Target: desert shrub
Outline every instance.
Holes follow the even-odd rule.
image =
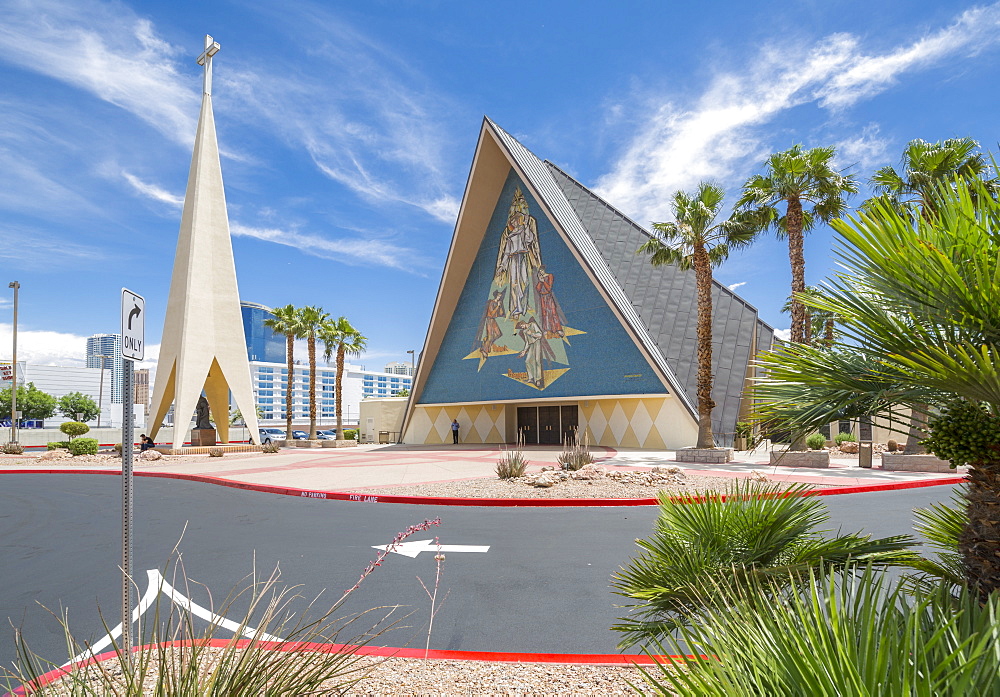
[[[343,433],[343,439],[348,440],[352,440],[356,438],[358,432],[357,429],[345,429]]]
[[[113,445],[113,449],[116,453],[120,455],[122,451],[122,445],[121,443],[117,443]]]
[[[887,448],[886,448],[888,452],[894,452],[898,451],[899,447],[897,441],[892,439],[887,440]]]
[[[76,438],[68,442],[68,449],[74,456],[81,455],[92,455],[97,454],[99,445],[98,440],[93,438]]]
[[[83,435],[90,431],[90,427],[86,424],[81,422],[69,421],[61,424],[60,431],[69,436],[69,440],[73,440],[75,437]]]
[[[557,458],[557,462],[563,470],[576,471],[580,469],[585,465],[595,461],[589,450],[589,443],[586,442],[582,444],[578,442],[576,430],[574,430],[574,436],[571,443],[565,441],[563,450]]]
[[[835,436],[834,440],[837,446],[838,446],[845,442],[857,442],[856,436],[850,433],[840,432]]]
[[[68,449],[69,445],[69,441],[62,441],[58,442],[47,442],[47,450],[51,451],[58,449]]]
[[[815,433],[806,438],[806,445],[812,450],[820,450],[826,445],[826,438],[821,434]]]
[[[502,457],[497,461],[496,473],[500,479],[508,479],[520,477],[524,475],[528,462],[523,453],[523,436],[519,434],[514,450],[501,446]]]
[[[210,457],[217,457],[221,458],[224,454],[222,448],[217,447],[209,448],[208,453]]]
[[[273,442],[268,442],[261,445],[261,452],[271,454],[278,453],[280,450],[278,443],[271,441]]]
[[[13,454],[18,455],[23,454],[23,446],[19,443],[14,442],[10,442],[2,445],[2,452],[5,454]]]

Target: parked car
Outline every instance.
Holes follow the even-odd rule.
[[[305,431],[297,430],[293,430],[292,435],[293,439],[298,440],[307,439],[308,435]]]
[[[268,444],[274,441],[282,441],[286,440],[286,433],[283,429],[277,428],[259,428],[260,444]]]
[[[324,440],[336,440],[337,436],[336,433],[337,433],[336,429],[327,429],[325,430],[317,430],[317,439]]]

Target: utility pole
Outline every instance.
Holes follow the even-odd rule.
[[[12,369],[11,416],[11,431],[10,442],[17,443],[17,410],[16,406],[17,396],[17,335],[18,313],[18,292],[21,285],[16,281],[11,281],[8,287],[14,289],[13,298],[13,333]]]

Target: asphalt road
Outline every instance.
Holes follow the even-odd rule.
[[[146,589],[145,569],[163,569],[177,546],[186,576],[197,584],[173,584],[200,605],[220,609],[229,591],[242,586],[253,571],[264,578],[279,567],[282,581],[310,599],[323,592],[313,608],[327,607],[352,585],[377,552],[372,546],[388,544],[399,531],[428,518],[441,517],[441,525],[409,539],[424,540],[438,536],[443,545],[490,545],[487,553],[446,552],[431,645],[435,649],[553,653],[614,653],[618,637],[607,628],[620,614],[608,579],[635,551],[634,539],[650,534],[656,511],[654,507],[600,508],[514,508],[419,506],[347,502],[290,497],[168,479],[135,478],[135,569],[140,585],[136,598]],[[62,628],[41,605],[58,614],[65,609],[76,639],[94,641],[120,621],[120,478],[106,475],[0,475],[0,664],[10,665],[15,656],[10,623],[21,627],[35,652],[60,664],[67,658]],[[392,555],[352,594],[339,615],[387,605],[404,605],[406,628],[394,629],[375,643],[424,647],[430,602],[417,577],[433,589],[435,566],[432,552],[412,558]],[[886,535],[912,532],[912,509],[950,498],[951,485],[901,491],[824,497],[831,514],[830,528]],[[241,600],[227,616],[238,621]],[[292,607],[305,611],[305,600]]]

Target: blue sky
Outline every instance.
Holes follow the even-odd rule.
[[[839,163],[866,179],[876,167],[896,163],[907,140],[968,136],[995,150],[999,94],[995,84],[1000,46],[1000,3],[844,1],[680,3],[662,1],[428,2],[105,2],[94,0],[0,0],[0,261],[8,280],[20,280],[19,358],[40,363],[81,364],[87,334],[117,331],[122,285],[147,298],[147,344],[158,345],[200,97],[202,69],[194,62],[207,32],[223,45],[214,63],[213,97],[242,299],[274,306],[314,304],[350,318],[369,339],[369,353],[359,361],[373,369],[421,348],[483,115],[488,115],[543,159],[550,159],[643,225],[669,218],[668,196],[708,178],[725,185],[733,202],[739,187],[771,152],[796,144],[837,146]],[[717,277],[756,306],[766,321],[785,329],[789,319],[780,313],[790,282],[786,248],[773,238],[764,238],[717,270]],[[816,283],[833,271],[830,230],[819,229],[807,238],[807,282]],[[11,298],[3,283],[0,304],[0,358],[9,358]]]

